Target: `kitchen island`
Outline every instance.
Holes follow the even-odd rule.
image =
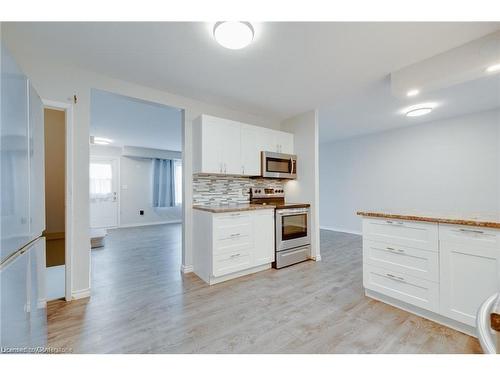
[[[413,211],[378,210],[357,212],[363,219],[363,281],[366,295],[474,336],[477,312],[482,302],[498,290],[500,285],[500,215],[495,213],[478,215],[474,214],[438,214]]]

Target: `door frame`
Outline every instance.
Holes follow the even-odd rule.
[[[120,157],[116,156],[97,156],[89,155],[89,167],[92,160],[103,161],[114,161],[116,170],[116,188],[118,197],[117,197],[116,220],[116,227],[109,227],[106,229],[113,228],[120,228],[121,224],[120,216],[121,208],[121,162]],[[90,206],[90,194],[89,196],[89,208]],[[89,213],[90,216],[90,210]]]
[[[49,100],[41,99],[45,109],[51,109],[65,112],[65,128],[66,132],[65,147],[65,234],[65,301],[72,301],[72,287],[73,283],[72,274],[72,263],[74,247],[73,246],[73,223],[74,219],[73,202],[73,154],[74,150],[73,103],[60,102]]]

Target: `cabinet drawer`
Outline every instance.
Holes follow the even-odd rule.
[[[236,225],[246,223],[251,223],[252,214],[248,211],[243,211],[241,212],[222,213],[214,214],[213,218],[215,227],[220,226],[228,225],[228,224],[232,225]]]
[[[217,242],[227,240],[232,240],[244,237],[249,237],[252,233],[252,223],[240,223],[242,224],[220,225],[215,228],[215,239]]]
[[[388,219],[381,219],[365,218],[363,221],[363,233],[364,237],[370,240],[388,243],[403,246],[433,251],[438,251],[438,227],[437,223],[426,223]]]
[[[438,312],[439,308],[439,284],[426,280],[407,275],[380,267],[373,266],[368,264],[364,264],[363,275],[363,281],[365,288],[378,292],[430,311]]]
[[[403,274],[421,278],[435,282],[439,282],[439,253],[432,251],[418,249],[402,246],[385,244],[381,242],[377,242],[368,240],[363,240],[363,255],[364,263],[384,268],[391,271],[399,272]]]
[[[227,239],[216,241],[213,250],[213,255],[237,251],[247,250],[253,248],[253,238],[246,236],[237,236],[239,237],[234,237]]]
[[[441,242],[458,243],[469,248],[489,248],[500,249],[500,230],[497,230],[486,228],[467,226],[450,225],[446,224],[439,224],[439,237]]]
[[[222,254],[214,255],[213,264],[213,276],[218,277],[249,268],[251,265],[251,259],[249,251],[236,250],[236,251],[229,252]]]

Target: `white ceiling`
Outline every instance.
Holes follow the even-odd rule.
[[[182,114],[179,109],[158,104],[143,101],[99,90],[91,90],[91,115],[90,136],[109,138],[113,140],[112,146],[132,146],[177,151],[182,151]]]
[[[208,23],[50,23],[4,23],[2,32],[15,43],[19,43],[36,58],[56,59],[60,62],[70,64],[111,76],[227,107],[280,120],[313,108],[328,108],[346,97],[376,85],[391,72],[422,60],[492,32],[500,27],[499,23],[294,23],[287,22],[255,24],[256,38],[250,46],[241,50],[226,50],[213,40]]]
[[[500,75],[496,74],[479,79],[422,94],[413,98],[397,98],[391,92],[389,76],[360,92],[338,101],[333,105],[319,110],[320,135],[320,142],[322,143],[365,134],[372,133],[439,120],[496,108],[500,108]],[[419,117],[406,117],[403,110],[408,107],[416,104],[430,102],[438,105],[430,114]]]

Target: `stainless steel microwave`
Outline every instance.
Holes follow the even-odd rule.
[[[261,153],[261,176],[268,178],[297,179],[297,156],[295,155],[278,153],[263,151]]]

